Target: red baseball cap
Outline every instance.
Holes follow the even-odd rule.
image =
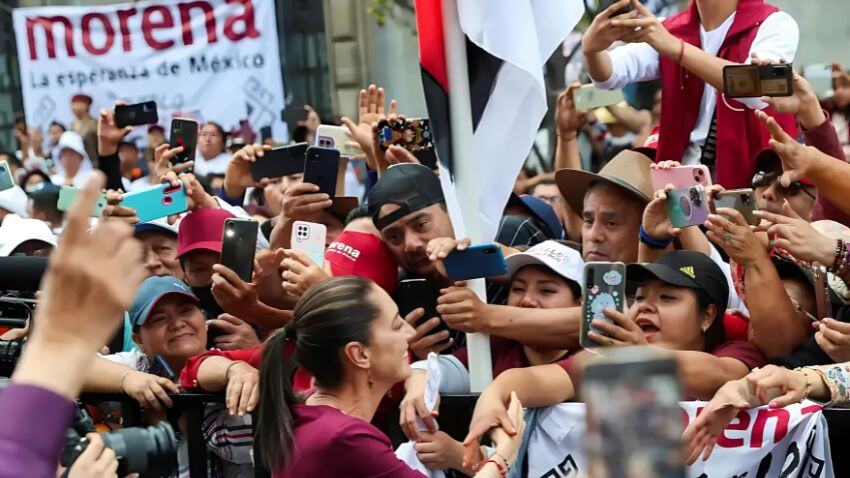
[[[93,101],[92,97],[86,94],[82,93],[79,93],[72,96],[71,101],[72,103],[76,102],[80,102],[85,103],[89,105],[91,105]]]
[[[398,278],[398,266],[389,249],[380,238],[372,234],[353,231],[344,231],[327,247],[324,258],[329,264],[333,276],[341,276],[354,275],[369,279],[373,281],[387,292],[391,294],[395,289]]]
[[[218,208],[202,208],[194,211],[184,217],[179,224],[178,233],[178,257],[192,250],[203,249],[214,251],[220,253],[222,249],[222,238],[225,219],[236,217],[226,210]]]
[[[659,141],[660,125],[655,125],[646,139],[643,145],[644,146],[632,148],[633,151],[643,154],[654,160],[656,159],[656,156],[659,145]]]

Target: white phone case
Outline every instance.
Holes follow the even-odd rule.
[[[293,225],[291,239],[291,249],[306,254],[317,266],[322,267],[323,263],[326,241],[326,228],[324,225],[305,221],[296,221]]]
[[[324,125],[320,125],[317,130],[314,145],[320,147],[336,149],[340,151],[341,156],[349,156],[362,155],[363,152],[354,139],[349,137],[347,128],[342,126]]]

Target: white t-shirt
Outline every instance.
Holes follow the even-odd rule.
[[[202,155],[198,152],[194,161],[194,172],[196,176],[204,176],[212,174],[223,175],[226,173],[227,166],[230,161],[230,155],[226,150],[210,160],[205,160]]]
[[[612,66],[612,75],[605,81],[594,81],[598,88],[611,90],[620,89],[629,83],[653,80],[660,78],[660,62],[659,53],[646,43],[625,44],[610,51]],[[766,18],[760,27],[751,46],[747,62],[754,52],[760,58],[775,61],[782,59],[793,63],[799,43],[799,28],[795,20],[785,12],[775,12]],[[696,124],[690,136],[690,143],[682,159],[683,164],[698,164],[702,154],[702,149],[710,128],[717,102],[717,92],[715,88],[706,83]],[[702,48],[707,54],[717,55],[737,15],[733,13],[722,25],[707,33],[701,25],[700,30]],[[736,99],[751,109],[762,109],[768,106],[757,98]]]

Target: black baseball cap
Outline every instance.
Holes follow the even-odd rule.
[[[797,263],[794,257],[789,255],[787,256],[777,251],[772,256],[772,261],[776,269],[780,279],[793,279],[802,282],[808,286],[813,295],[816,293],[813,271],[809,268]],[[838,307],[848,304],[836,290],[836,286],[840,287],[842,281],[829,271],[828,274],[828,293],[830,302]]]
[[[367,200],[367,208],[377,229],[382,230],[392,223],[412,213],[438,203],[446,202],[439,179],[435,173],[425,166],[417,164],[399,164],[389,168],[370,191]],[[387,204],[396,204],[400,208],[380,217],[380,209]]]
[[[667,253],[651,264],[628,264],[627,269],[627,282],[632,290],[639,284],[654,278],[671,285],[676,286],[702,290],[709,296],[718,309],[718,316],[722,316],[728,305],[729,287],[726,276],[718,265],[708,256],[702,252],[680,250]]]

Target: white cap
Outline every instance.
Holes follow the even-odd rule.
[[[170,233],[177,237],[178,233],[179,220],[172,225],[168,224],[167,218],[160,218],[143,223],[139,223],[134,226],[134,234],[138,234],[146,232],[165,232]]]
[[[29,217],[27,211],[28,197],[24,190],[18,186],[13,186],[12,188],[0,191],[0,208],[22,217]]]
[[[582,284],[582,273],[584,266],[584,262],[580,253],[576,250],[552,240],[547,240],[530,248],[525,252],[513,254],[507,257],[508,275],[512,276],[523,267],[530,265],[541,265],[550,269],[558,275],[569,281]]]
[[[60,137],[57,147],[60,154],[63,149],[70,149],[76,152],[86,158],[87,156],[84,145],[83,140],[81,135],[73,131],[65,131]]]
[[[49,226],[45,222],[34,219],[26,219],[13,215],[8,215],[4,219],[0,228],[0,257],[5,257],[10,255],[14,249],[26,241],[35,240],[43,242],[56,247],[57,241]]]

